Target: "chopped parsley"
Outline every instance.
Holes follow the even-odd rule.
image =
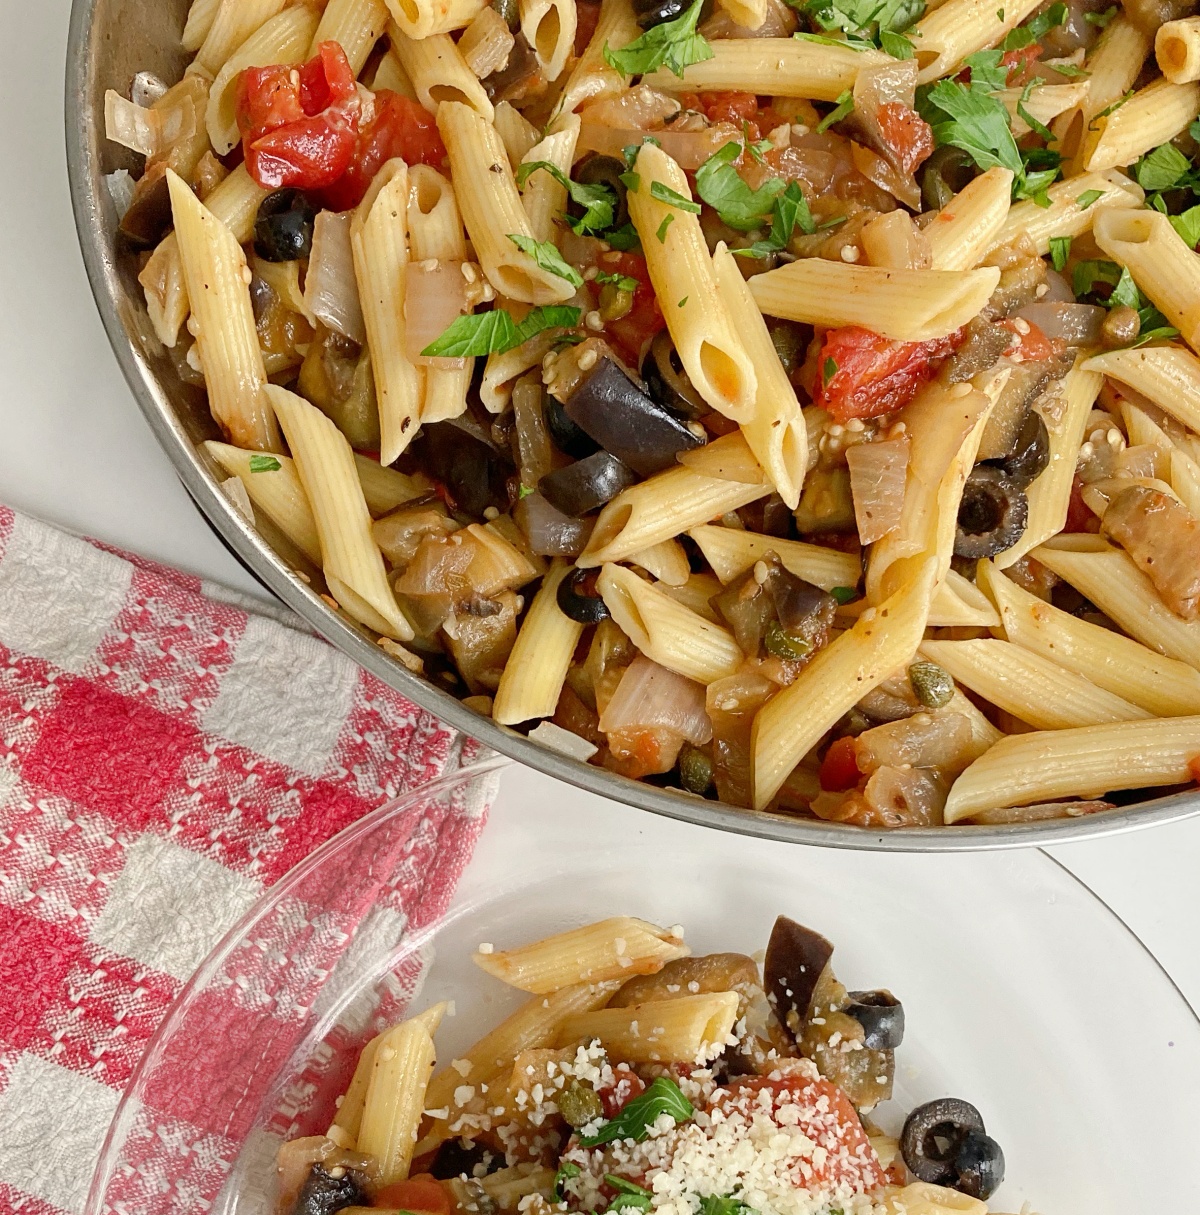
[[[1100,199],[1105,193],[1101,190],[1093,189],[1084,192],[1075,199],[1077,207],[1082,211],[1087,209]]]
[[[1098,129],[1095,124],[1100,120],[1106,118],[1122,106],[1133,96],[1134,91],[1131,87],[1123,95],[1093,117],[1088,126],[1088,131],[1094,131]]]
[[[695,1110],[675,1082],[661,1075],[640,1095],[627,1103],[615,1117],[604,1123],[594,1135],[581,1135],[579,1141],[582,1147],[592,1147],[622,1139],[644,1140],[660,1116],[667,1114],[678,1123],[690,1119]]]
[[[732,140],[708,158],[696,171],[696,189],[699,197],[716,211],[723,222],[740,231],[748,231],[764,226],[766,218],[772,211],[775,196],[783,191],[785,182],[773,177],[757,189],[752,189],[738,173],[734,165],[741,151],[741,145]]]
[[[1065,267],[1069,256],[1073,238],[1069,236],[1051,237],[1049,241],[1049,250],[1053,267],[1057,271],[1061,272]]]
[[[1118,9],[1116,5],[1112,5],[1101,13],[1091,12],[1084,13],[1084,20],[1088,23],[1100,29],[1105,29],[1117,14]]]
[[[554,1196],[557,1201],[566,1201],[562,1188],[564,1182],[580,1175],[581,1169],[579,1165],[569,1161],[562,1161],[555,1175],[553,1191]],[[526,487],[522,485],[520,489],[524,490]]]
[[[1033,90],[1043,84],[1040,79],[1035,78],[1026,85],[1016,105],[1016,112],[1032,131],[1048,142],[1054,138],[1051,131],[1025,108],[1025,104]]]
[[[917,101],[921,114],[931,126],[936,143],[940,146],[949,144],[967,152],[982,170],[997,167],[1007,168],[1018,176],[1023,176],[1024,166],[1012,133],[1007,108],[985,88],[975,85],[965,86],[949,79],[936,81]]]
[[[663,219],[656,233],[656,237],[660,243],[665,243],[666,235],[669,228],[675,217],[673,213],[668,213]]]
[[[682,309],[686,304],[688,300],[689,296],[685,296],[679,300],[677,307]]]
[[[623,1210],[636,1211],[649,1211],[652,1205],[653,1195],[651,1191],[614,1174],[605,1174],[604,1181],[618,1192],[605,1211],[615,1213]]]
[[[257,454],[250,457],[249,470],[252,474],[266,472],[277,471],[282,468],[280,461],[273,456]]]
[[[618,290],[632,292],[636,291],[639,286],[639,280],[634,277],[606,272],[601,272],[596,275],[594,281],[599,284],[613,284]]]
[[[966,57],[962,65],[970,70],[970,82],[972,86],[992,91],[1006,87],[1009,66],[1001,64],[1002,52],[994,49],[976,52]]]
[[[753,1215],[754,1210],[740,1198],[731,1195],[727,1196],[709,1195],[702,1200],[699,1210],[699,1215]]]
[[[822,367],[822,387],[827,386],[838,372],[839,366],[837,362],[831,357],[827,356]]]
[[[836,98],[835,108],[818,123],[816,129],[817,133],[823,133],[833,124],[847,117],[854,109],[854,101],[852,91],[847,89]]]
[[[907,60],[913,58],[915,54],[915,50],[911,41],[902,34],[889,30],[881,30],[879,36],[881,50],[896,60]]]
[[[846,586],[836,586],[831,589],[830,593],[839,605],[844,605],[854,600],[857,596],[857,592],[855,588]]]
[[[1040,41],[1052,29],[1065,23],[1068,13],[1067,5],[1060,0],[1044,12],[1037,15],[1026,26],[1019,26],[1009,32],[1000,44],[1000,49],[1004,52],[1022,49]]]
[[[626,77],[646,74],[665,66],[681,79],[687,67],[712,58],[714,53],[708,41],[696,31],[704,0],[694,0],[690,7],[677,18],[652,27],[626,46],[615,50],[606,43],[603,49],[603,56],[607,64]]]
[[[1141,345],[1148,341],[1178,336],[1178,330],[1168,324],[1166,317],[1140,292],[1127,268],[1106,260],[1086,260],[1076,264],[1073,277],[1073,287],[1077,298],[1091,297],[1089,301],[1110,308],[1126,306],[1136,310],[1140,325],[1139,337],[1133,345]],[[1107,296],[1097,290],[1098,285],[1108,285],[1111,289]]]
[[[911,43],[899,36],[917,21],[925,11],[925,0],[788,0],[789,4],[808,18],[816,30],[844,35],[845,40],[833,39],[836,44],[858,51],[880,46],[887,54],[900,59],[911,58],[913,53]],[[812,40],[818,41],[822,38],[818,33]]]
[[[701,210],[701,205],[679,193],[658,180],[653,180],[650,186],[650,194],[652,198],[680,210],[692,213],[699,214]]]
[[[545,330],[556,327],[571,328],[579,323],[581,309],[569,306],[546,306],[532,309],[519,324],[508,311],[501,308],[456,318],[440,337],[420,352],[424,357],[464,357],[503,353],[518,346]]]
[[[640,187],[641,181],[640,174],[630,169],[620,175],[619,180],[625,185],[627,189],[636,193],[640,191]]]
[[[565,280],[573,287],[581,287],[584,279],[575,268],[565,261],[552,241],[539,242],[530,237],[517,234],[508,234],[508,239],[523,252],[532,257],[539,268]]]
[[[599,183],[590,185],[572,181],[558,166],[546,161],[535,161],[522,164],[517,171],[517,183],[522,189],[533,172],[540,170],[545,171],[566,189],[571,200],[585,210],[581,217],[563,216],[576,235],[587,235],[601,232],[611,226],[614,216],[616,200],[614,193],[609,187]]]
[[[1160,192],[1171,188],[1179,184],[1192,168],[1191,163],[1174,145],[1168,143],[1155,148],[1140,159],[1135,166],[1135,176],[1139,185],[1148,192]]]
[[[837,47],[846,48],[858,52],[873,49],[872,44],[858,39],[838,38],[827,35],[801,31],[793,34],[792,38]]]
[[[613,249],[620,251],[628,251],[640,249],[640,239],[637,232],[632,223],[628,223],[605,234],[604,239]]]
[[[795,228],[799,227],[803,234],[812,235],[816,228],[799,183],[793,180],[786,187],[773,201],[771,229],[767,238],[755,242],[747,248],[734,250],[735,255],[762,258],[786,248],[790,242]]]
[[[1168,217],[1174,229],[1188,247],[1194,249],[1200,241],[1200,206],[1194,206],[1178,215],[1173,215]]]

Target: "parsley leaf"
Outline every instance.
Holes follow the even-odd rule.
[[[798,226],[803,234],[812,235],[817,229],[799,184],[792,180],[774,201],[772,223],[767,239],[754,242],[750,247],[733,250],[735,255],[759,258],[781,251],[789,245],[794,229]]]
[[[839,367],[836,361],[831,357],[826,357],[822,367],[822,387],[827,386],[834,377],[838,373]]]
[[[1027,83],[1016,105],[1017,115],[1027,124],[1030,129],[1048,142],[1054,138],[1051,131],[1025,108],[1025,104],[1033,90],[1042,84],[1041,79],[1035,78]]]
[[[1099,120],[1106,118],[1122,106],[1133,96],[1134,91],[1131,87],[1123,95],[1093,117],[1088,126],[1088,131],[1094,131],[1099,128],[1095,125]]]
[[[704,0],[694,0],[691,6],[677,18],[652,27],[626,46],[615,50],[605,43],[602,54],[607,64],[625,76],[643,75],[665,66],[681,79],[687,67],[712,58],[714,53],[708,41],[696,32]]]
[[[1140,302],[1138,289],[1127,267],[1122,267],[1120,276],[1109,298],[1109,306],[1127,306],[1137,310]]]
[[[839,605],[843,605],[853,601],[857,596],[857,592],[855,588],[846,586],[836,586],[829,591]]]
[[[889,55],[894,53],[884,43],[884,34],[898,35],[909,28],[925,12],[925,0],[805,0],[787,0],[791,5],[801,11],[819,28],[828,31],[843,31],[847,36],[846,44],[858,50],[880,44]],[[908,53],[895,54],[896,58],[911,58],[911,45]]]
[[[1093,189],[1084,192],[1075,199],[1077,207],[1082,211],[1087,209],[1100,199],[1105,193],[1101,190]]]
[[[656,180],[651,182],[650,191],[651,197],[677,209],[692,213],[699,214],[701,210],[701,205],[667,186],[661,181]]]
[[[1200,241],[1200,206],[1194,206],[1179,215],[1169,216],[1170,222],[1185,244],[1194,249]]]
[[[816,128],[817,133],[823,133],[833,124],[847,117],[854,109],[853,95],[851,90],[846,90],[836,98],[835,108],[831,112],[821,119]]]
[[[944,78],[935,84],[920,98],[919,106],[923,118],[931,125],[936,142],[939,146],[948,144],[965,150],[982,170],[997,167],[1007,168],[1020,178],[1024,176],[1024,165],[1012,134],[1007,110],[1001,102],[982,89],[967,87]]]
[[[1189,134],[1193,140],[1200,142],[1200,118],[1198,118],[1189,125]]]
[[[692,1118],[694,1108],[674,1082],[661,1075],[640,1095],[627,1103],[615,1117],[605,1123],[595,1135],[581,1136],[579,1142],[582,1147],[592,1147],[622,1139],[643,1140],[662,1113],[668,1114],[678,1123]]]
[[[1112,5],[1101,13],[1091,12],[1084,13],[1084,19],[1087,23],[1104,30],[1116,15],[1118,10],[1116,5]]]
[[[665,243],[666,235],[669,228],[675,217],[673,213],[668,213],[663,219],[656,233],[659,243]]]
[[[837,47],[847,48],[859,52],[872,49],[872,44],[856,39],[831,37],[833,36],[800,31],[793,34],[792,38]]]
[[[911,41],[902,35],[889,30],[881,30],[879,36],[881,49],[890,56],[898,60],[907,60],[914,57],[915,50]]]
[[[653,1196],[651,1191],[624,1178],[613,1174],[605,1174],[604,1181],[620,1195],[624,1195],[649,1199]]]
[[[1018,27],[1009,32],[1000,44],[1000,49],[1004,52],[1022,49],[1040,41],[1051,29],[1064,24],[1068,15],[1067,5],[1060,0],[1043,13],[1036,16],[1026,25]]]
[[[575,268],[565,261],[552,241],[539,242],[530,237],[517,234],[508,234],[508,239],[522,251],[532,257],[539,268],[565,280],[574,287],[581,287],[584,279]]]
[[[640,238],[631,221],[619,228],[605,234],[604,240],[614,249],[620,251],[628,251],[640,249]]]
[[[723,1196],[711,1195],[703,1198],[698,1215],[753,1215],[754,1210],[740,1198],[733,1196]]]
[[[249,470],[251,474],[281,470],[282,466],[279,460],[272,456],[257,454],[250,457]]]
[[[1076,264],[1073,276],[1073,288],[1076,299],[1093,294],[1097,284],[1107,284],[1115,287],[1121,276],[1122,268],[1112,261],[1088,259]]]
[[[636,278],[628,276],[606,272],[599,272],[593,281],[599,284],[614,284],[618,290],[632,292],[636,291],[640,284]]]
[[[543,170],[566,189],[571,200],[584,209],[583,217],[566,216],[568,224],[577,235],[586,235],[601,232],[613,223],[616,200],[613,190],[602,184],[585,184],[572,181],[559,167],[546,160],[522,163],[517,172],[517,185],[523,189],[532,172]]]
[[[1061,272],[1064,268],[1068,260],[1073,238],[1069,236],[1051,237],[1049,241],[1049,250],[1053,267],[1056,271]]]
[[[642,147],[648,143],[661,148],[661,141],[653,135],[644,135],[640,143],[623,146],[622,155],[626,169],[632,169]]]
[[[962,65],[970,70],[970,84],[979,87],[989,91],[1005,88],[1009,67],[1001,64],[1002,52],[994,49],[976,52],[966,57]]]
[[[1070,78],[1086,78],[1091,74],[1072,63],[1061,62],[1053,64],[1053,70],[1060,75]]]
[[[700,198],[717,211],[721,220],[738,231],[748,231],[763,225],[766,216],[771,213],[774,199],[784,188],[784,181],[776,178],[768,179],[759,189],[752,189],[738,173],[733,163],[740,155],[741,145],[732,140],[710,156],[695,172],[696,189]]]
[[[579,1165],[569,1161],[562,1161],[559,1166],[554,1179],[553,1195],[557,1201],[566,1201],[562,1189],[563,1182],[580,1175],[581,1169]]]
[[[1172,144],[1167,143],[1160,146],[1145,155],[1135,166],[1135,175],[1139,185],[1146,191],[1160,191],[1169,189],[1177,184],[1191,168],[1190,161]]]
[[[582,312],[579,308],[567,306],[548,306],[532,309],[518,325],[506,309],[498,309],[459,317],[432,343],[420,352],[426,357],[464,357],[503,353],[514,348],[547,329],[557,327],[569,328],[578,324]]]

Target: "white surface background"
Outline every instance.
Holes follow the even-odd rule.
[[[260,589],[228,553],[197,512],[144,423],[107,344],[89,292],[77,245],[67,193],[61,90],[70,0],[0,0],[0,114],[4,114],[4,173],[0,175],[0,228],[5,234],[0,307],[0,501],[246,591]],[[1195,945],[1200,919],[1200,818],[1179,825],[1053,850],[1053,854],[1099,894],[1153,951],[1194,1006],[1200,1008],[1200,952]],[[534,853],[547,843],[515,814],[498,815],[480,847],[505,832],[504,851],[516,845]],[[609,821],[588,820],[586,830],[592,838],[617,841],[631,830],[628,812],[614,808]],[[505,780],[531,793],[547,787],[511,773]],[[737,837],[711,834],[713,849],[737,849]],[[563,816],[572,812],[564,795]]]

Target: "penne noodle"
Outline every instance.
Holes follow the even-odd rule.
[[[661,584],[661,589],[675,600],[706,619],[717,624],[723,624],[723,620],[712,606],[711,599],[720,593],[722,585],[714,575],[705,573],[692,573],[686,582],[678,586],[667,584]]]
[[[929,12],[906,33],[914,47],[919,70],[918,83],[926,83],[952,72],[969,55],[993,44],[1026,19],[1039,6],[1039,0],[1010,0],[1001,7],[989,0],[946,0]]]
[[[1013,133],[1016,138],[1029,134],[1033,129],[1022,114],[1022,109],[1035,121],[1047,127],[1062,114],[1075,111],[1089,91],[1089,81],[1078,80],[1066,84],[1058,85],[1042,85],[1026,95],[1025,89],[1015,88],[998,90],[994,95],[1008,109]]]
[[[986,561],[979,562],[978,583],[995,602],[1008,640],[1052,659],[1061,666],[1128,701],[1160,717],[1184,716],[1200,712],[1200,672],[1177,660],[1163,657],[1134,640],[1067,614],[1018,587]]]
[[[718,244],[714,259],[718,291],[731,321],[755,367],[757,385],[750,416],[742,422],[742,432],[752,453],[787,506],[794,510],[798,504],[808,465],[808,443],[805,423],[795,391],[779,358],[766,325],[734,257],[723,244]]]
[[[230,230],[210,213],[173,170],[167,176],[183,275],[193,307],[192,326],[205,375],[211,413],[236,446],[266,451],[282,450],[281,437],[265,393],[266,377],[250,300],[248,268],[244,254]]]
[[[898,589],[875,610],[864,612],[851,628],[815,654],[793,683],[768,700],[755,717],[752,730],[751,755],[754,809],[765,810],[799,762],[858,701],[913,657],[922,638],[936,581],[936,560],[930,556],[905,560]]]
[[[1200,19],[1191,17],[1185,19],[1169,21],[1159,26],[1155,34],[1154,51],[1159,68],[1168,81],[1174,84],[1184,84],[1200,81]]]
[[[774,95],[832,102],[845,92],[853,89],[859,73],[867,68],[885,65],[891,60],[880,52],[856,50],[790,38],[725,38],[711,42],[713,57],[685,68],[682,79],[665,67],[643,77],[643,84],[665,92],[756,91],[762,87],[765,69],[770,73],[770,88]]]
[[[602,0],[598,23],[591,39],[573,68],[565,86],[557,110],[558,114],[574,112],[585,102],[597,100],[619,93],[625,86],[625,79],[622,74],[607,64],[603,54],[605,46],[624,47],[641,34],[631,0]]]
[[[977,177],[935,214],[933,219],[923,230],[930,247],[933,269],[960,271],[974,269],[989,249],[1004,242],[1000,236],[1011,208],[1012,171],[996,166]]]
[[[367,1093],[374,1068],[375,1055],[382,1039],[386,1037],[386,1033],[376,1036],[366,1043],[361,1052],[351,1082],[341,1100],[327,1135],[341,1146],[350,1150],[356,1149]]]
[[[996,247],[1009,244],[1021,236],[1028,236],[1042,257],[1049,253],[1051,237],[1077,237],[1091,230],[1094,221],[1105,208],[1139,208],[1144,200],[1144,193],[1138,185],[1116,169],[1069,178],[1051,185],[1046,192],[1051,205],[1044,208],[1031,199],[1012,206],[992,245]],[[1078,201],[1098,191],[1100,196],[1085,206]]]
[[[597,1039],[617,1057],[634,1062],[650,1063],[661,1062],[700,1063],[710,1060],[722,1051],[737,1019],[739,998],[735,991],[684,996],[627,1007],[604,1009],[567,1018],[559,1030],[558,1043],[563,1046]]]
[[[952,823],[993,808],[1050,801],[1066,797],[1094,797],[1116,789],[1148,788],[1185,783],[1194,779],[1190,765],[1200,753],[1200,717],[1193,716],[1164,721],[1136,721],[1016,735],[1001,740],[960,775],[952,787],[945,808],[945,822]]]
[[[1066,536],[1037,547],[1031,555],[1089,599],[1126,632],[1151,649],[1200,669],[1200,622],[1183,620],[1164,605],[1150,580],[1124,551],[1098,540],[1085,549],[1074,546],[1088,542]]]
[[[518,7],[521,31],[533,52],[546,80],[552,82],[560,77],[573,50],[577,25],[576,0],[519,0]]]
[[[328,0],[308,52],[308,59],[316,56],[322,42],[330,41],[338,43],[344,51],[356,77],[361,73],[375,45],[383,34],[387,24],[389,14],[385,0]],[[385,87],[377,82],[375,88]]]
[[[623,491],[601,510],[587,547],[577,560],[579,568],[592,568],[606,562],[626,560],[633,554],[766,496],[772,489],[759,469],[757,480],[732,480],[714,475],[707,469],[682,465],[657,474]],[[756,465],[743,437],[738,432],[711,442],[701,449],[712,462],[716,456],[728,455],[732,461]]]
[[[650,574],[657,582],[665,584],[662,589],[672,588],[685,585],[691,576],[687,554],[678,540],[673,539],[662,541],[630,556],[627,560]]]
[[[583,631],[583,626],[566,616],[557,605],[557,588],[572,568],[560,560],[553,564],[522,623],[511,653],[505,665],[493,703],[492,719],[506,725],[553,716],[575,650]]]
[[[407,232],[408,174],[403,160],[390,161],[380,170],[355,214],[350,228],[354,267],[372,361],[381,436],[380,463],[390,464],[402,453],[417,431],[423,386],[423,371],[412,364],[406,353],[404,307],[408,252]]]
[[[418,39],[412,39],[394,24],[388,28],[392,49],[423,106],[436,116],[442,103],[452,102],[467,106],[490,124],[494,114],[493,106],[483,86],[467,65],[456,45],[447,33],[432,34]]]
[[[690,951],[680,937],[645,921],[627,917],[618,917],[583,926],[512,950],[475,954],[472,959],[479,968],[509,985],[534,994],[547,994],[575,984],[600,983],[656,973],[668,962],[689,955]]]
[[[424,39],[436,34],[448,32],[468,26],[485,6],[485,0],[386,0],[389,12],[398,29],[411,39]]]
[[[745,660],[731,632],[690,610],[654,584],[644,580],[633,571],[613,564],[605,564],[596,585],[612,617],[640,651],[659,665],[705,685],[733,674]]]
[[[197,51],[193,66],[212,77],[218,74],[234,52],[269,21],[284,9],[288,0],[221,0],[202,44]]]
[[[676,197],[690,206],[693,198],[685,174],[674,160],[653,144],[642,144],[632,172],[638,183],[627,195],[631,219],[640,236],[651,280],[660,299],[676,301],[663,311],[676,351],[695,389],[712,408],[739,423],[754,415],[757,387],[755,366],[735,328],[725,303],[718,290],[716,276],[698,216],[662,198]]]
[[[192,0],[183,32],[180,39],[183,49],[194,53],[199,49],[208,35],[223,0]]]
[[[567,209],[567,190],[548,172],[538,170],[528,177],[522,191],[522,201],[533,236],[538,241],[553,240],[556,218]],[[574,159],[580,124],[579,118],[574,115],[564,115],[559,129],[530,148],[521,159],[521,163],[549,162],[569,177]]]
[[[373,76],[370,87],[374,90],[389,90],[400,94],[414,101],[418,100],[415,88],[394,50],[389,48],[388,52],[380,59]]]
[[[1126,385],[1147,398],[1164,411],[1195,433],[1200,434],[1200,358],[1176,344],[1117,350],[1096,355],[1083,364],[1083,370],[1107,376]]]
[[[718,7],[723,9],[731,18],[736,25],[749,30],[757,30],[763,25],[767,12],[767,0],[718,0]]]
[[[696,543],[705,559],[721,582],[727,584],[751,567],[768,553],[774,552],[791,573],[830,592],[835,587],[855,588],[861,576],[861,563],[858,556],[803,542],[776,538],[735,528],[703,525],[689,529],[688,534]]]
[[[500,414],[509,410],[514,382],[527,372],[540,365],[554,345],[555,337],[552,332],[543,332],[509,351],[488,355],[480,388],[480,399],[489,413]]]
[[[1150,712],[1098,687],[1038,653],[1002,640],[981,639],[964,641],[925,641],[921,652],[948,672],[956,681],[993,704],[1038,729],[1051,730],[1150,718]]]
[[[950,334],[980,313],[999,280],[1000,271],[993,266],[964,271],[932,270],[902,270],[809,258],[798,260],[753,277],[748,286],[761,311],[772,316],[833,327],[856,325],[901,341],[924,341]]]
[[[1085,129],[1079,160],[1084,170],[1091,172],[1130,165],[1142,155],[1181,134],[1200,113],[1200,83],[1174,84],[1160,78],[1134,94],[1129,100],[1119,104],[1104,117],[1096,116]]]
[[[1152,42],[1151,38],[1136,25],[1118,7],[1118,13],[1106,28],[1087,58],[1086,65],[1089,76],[1089,92],[1083,106],[1084,119],[1089,120],[1116,103],[1134,86]]]
[[[411,640],[414,632],[397,605],[386,577],[382,556],[371,535],[371,520],[349,444],[328,418],[302,398],[272,384],[266,390],[282,426],[314,516],[321,547],[323,568],[330,593],[350,616],[378,632],[401,641]]]
[[[1139,287],[1179,331],[1183,339],[1194,349],[1200,346],[1200,257],[1184,244],[1166,216],[1151,210],[1114,210],[1110,208],[1099,215],[1093,225],[1093,234],[1098,245],[1110,257],[1127,268]],[[1195,86],[1200,98],[1200,83]]]
[[[508,154],[510,163],[515,171],[528,152],[541,138],[540,132],[516,109],[509,102],[503,101],[495,106],[494,126]]]

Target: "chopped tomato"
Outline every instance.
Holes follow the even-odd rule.
[[[1077,474],[1073,479],[1066,520],[1062,530],[1068,533],[1099,532],[1100,521],[1083,500],[1082,491],[1084,484]]]
[[[880,104],[877,114],[881,137],[891,150],[900,169],[911,175],[916,169],[934,150],[934,141],[931,127],[912,109],[900,102],[890,101]]]
[[[635,292],[631,309],[624,317],[608,322],[606,333],[630,367],[637,368],[648,341],[665,326],[665,321],[651,282],[645,258],[640,253],[627,252],[602,254],[597,264],[604,272],[622,275],[637,279],[639,285]]]
[[[375,95],[375,110],[373,118],[359,132],[351,160],[342,178],[323,192],[322,201],[326,208],[337,211],[349,210],[360,203],[379,169],[389,160],[398,157],[410,164],[421,163],[440,169],[444,166],[447,154],[434,117],[417,102],[389,90],[380,90]]]
[[[1015,362],[1042,361],[1060,353],[1066,348],[1062,339],[1050,339],[1035,325],[1025,320],[1009,319],[998,322],[999,326],[1009,330],[1014,336],[1013,344],[1003,353]]]
[[[829,792],[844,792],[856,787],[860,779],[860,772],[856,761],[855,738],[847,736],[834,740],[822,761],[819,773],[819,779],[822,790]]]
[[[646,1090],[645,1084],[634,1072],[624,1065],[619,1065],[613,1069],[614,1083],[597,1089],[604,1111],[604,1116],[609,1119],[614,1118],[629,1102]]]
[[[1189,769],[1194,780],[1200,784],[1200,754],[1189,761]]]
[[[749,125],[751,139],[755,140],[759,138],[758,118],[759,108],[757,96],[752,93],[736,91],[704,93],[700,97],[701,107],[711,123],[728,122],[740,127],[745,123]]]
[[[798,1075],[778,1079],[760,1077],[734,1080],[727,1090],[719,1090],[712,1100],[712,1107],[738,1104],[739,1097],[769,1091],[772,1095],[771,1117],[780,1125],[804,1135],[821,1149],[799,1165],[797,1185],[809,1187],[845,1184],[857,1190],[871,1189],[884,1183],[885,1174],[859,1118],[846,1094],[830,1081],[822,1078],[811,1080]],[[756,1099],[752,1108],[757,1114],[762,1108]]]
[[[347,170],[355,151],[360,105],[353,70],[338,42],[323,42],[316,56],[303,66],[278,65],[245,69],[239,77],[236,108],[237,126],[242,135],[245,164],[254,181],[266,190],[288,186],[315,190],[334,184]]]
[[[936,362],[951,352],[961,339],[962,329],[948,336],[923,342],[899,342],[860,327],[852,326],[828,330],[817,360],[819,387],[814,400],[840,422],[855,418],[871,418],[900,409],[911,401],[921,386],[935,374]]]
[[[577,57],[581,56],[591,41],[598,23],[601,5],[597,0],[578,0],[576,7],[577,28],[574,43],[574,52]]]
[[[419,1174],[406,1180],[387,1185],[376,1193],[373,1204],[376,1208],[396,1209],[415,1212],[419,1215],[450,1215],[452,1204],[445,1188],[440,1181],[428,1174]]]
[[[1023,87],[1033,75],[1033,66],[1039,59],[1042,53],[1042,47],[1035,42],[1027,46],[1005,52],[999,62],[1001,66],[1009,69],[1005,82],[1006,87]]]

